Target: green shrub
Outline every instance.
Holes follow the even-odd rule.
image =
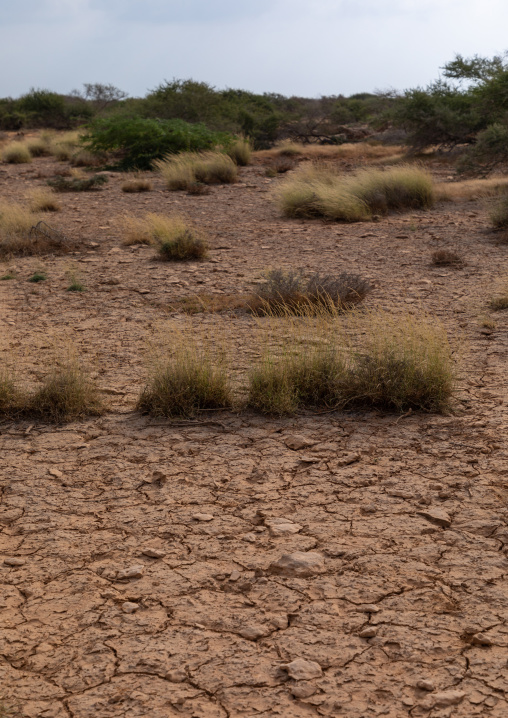
[[[118,157],[118,166],[124,169],[135,169],[150,170],[153,162],[169,154],[185,151],[200,151],[210,149],[221,144],[226,145],[232,140],[228,134],[210,131],[204,124],[191,124],[179,119],[164,120],[117,116],[97,119],[90,124],[83,140],[85,146],[94,154],[113,153]]]

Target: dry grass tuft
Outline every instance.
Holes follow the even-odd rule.
[[[328,310],[334,313],[338,309],[349,309],[363,300],[372,290],[372,284],[358,275],[350,273],[341,273],[337,275],[314,273],[306,280],[301,270],[293,270],[273,269],[266,274],[266,284],[260,288],[257,297],[260,301],[252,303],[251,310],[258,314],[278,314],[285,315],[289,313],[308,315],[315,310],[319,313]]]
[[[8,418],[14,416],[22,411],[24,400],[22,392],[18,388],[15,376],[12,370],[4,366],[0,368],[0,418]]]
[[[399,412],[408,410],[443,411],[448,407],[454,388],[454,371],[451,352],[444,329],[430,318],[407,315],[392,317],[385,312],[375,311],[342,319],[325,314],[312,318],[278,320],[276,325],[272,317],[261,361],[250,373],[248,405],[258,411],[270,414],[286,414],[308,408],[320,409],[373,408]]]
[[[126,193],[132,193],[147,192],[152,190],[153,186],[152,182],[147,178],[140,176],[135,176],[124,181],[121,186],[122,191]]]
[[[52,190],[48,190],[41,188],[36,188],[28,194],[29,205],[31,212],[55,212],[60,211],[62,207],[55,194]]]
[[[28,255],[38,253],[36,244],[30,234],[31,228],[38,222],[38,216],[18,203],[0,203],[0,256],[7,256],[11,254],[15,254]]]
[[[205,411],[231,408],[232,398],[224,352],[212,349],[209,342],[204,342],[194,333],[187,338],[178,330],[171,333],[172,340],[170,346],[166,343],[158,346],[152,357],[148,381],[138,401],[137,407],[138,411],[157,417],[176,417],[191,418]]]
[[[208,252],[207,243],[202,233],[181,216],[167,216],[154,213],[149,213],[143,218],[125,217],[124,222],[124,245],[143,244],[156,246],[159,259],[166,261],[178,261],[199,260],[205,258]]]
[[[500,229],[504,230],[508,229],[508,195],[505,195],[499,200],[493,208],[490,214],[490,219],[492,224],[495,229]]]
[[[171,190],[187,190],[196,183],[211,184],[224,184],[236,182],[238,169],[234,161],[226,154],[211,151],[200,153],[182,153],[178,155],[171,155],[154,163],[155,168],[159,171],[166,183],[167,188]]]
[[[69,360],[61,365],[54,368],[45,379],[42,385],[29,399],[25,413],[43,419],[51,421],[65,421],[78,418],[87,415],[101,415],[103,408],[98,389],[82,366],[75,360]]]
[[[313,165],[298,170],[282,182],[275,191],[275,198],[284,215],[290,217],[324,217],[328,219],[352,222],[370,219],[373,213],[381,214],[406,209],[428,208],[433,205],[434,196],[431,177],[421,169],[406,165],[385,170],[365,169],[346,177],[325,166]]]
[[[503,193],[508,189],[508,178],[493,178],[489,179],[475,179],[457,182],[441,182],[435,184],[436,201],[470,201],[486,197],[493,197]]]
[[[243,138],[239,138],[227,149],[227,155],[239,166],[246,166],[250,163],[252,152],[251,144],[248,139]]]
[[[43,137],[42,136],[36,137],[26,140],[26,145],[32,157],[38,157],[49,156],[51,153],[50,143]]]
[[[431,259],[433,265],[438,266],[446,266],[461,267],[465,264],[461,256],[456,252],[452,250],[444,249],[440,249],[433,252]]]
[[[12,142],[3,149],[1,155],[2,161],[12,164],[32,163],[32,156],[26,143],[22,142]]]
[[[262,159],[279,156],[329,160],[342,160],[354,162],[369,161],[399,161],[406,155],[407,149],[401,146],[384,145],[368,142],[345,143],[340,145],[304,144],[285,140],[272,149],[255,152],[255,157]]]

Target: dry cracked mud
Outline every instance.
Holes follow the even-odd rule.
[[[85,243],[73,256],[14,259],[4,265],[16,271],[16,279],[0,282],[2,353],[14,353],[32,380],[39,376],[54,336],[63,333],[96,365],[100,385],[110,393],[106,415],[59,426],[25,421],[0,424],[1,486],[0,699],[21,718],[234,718],[253,716],[375,718],[463,718],[508,715],[508,574],[506,312],[496,313],[497,328],[485,333],[479,320],[495,281],[506,270],[508,247],[496,244],[487,232],[486,207],[479,201],[442,205],[431,211],[392,216],[375,223],[349,226],[282,219],[267,194],[277,179],[265,180],[261,166],[242,170],[240,183],[197,197],[165,192],[158,178],[153,193],[123,195],[120,177],[112,177],[104,192],[61,196],[65,209],[50,222]],[[376,282],[371,305],[422,308],[440,317],[452,337],[462,337],[461,379],[456,405],[450,415],[391,415],[378,412],[336,413],[271,420],[251,414],[217,413],[194,422],[155,420],[135,414],[134,403],[144,381],[144,349],[150,327],[163,317],[178,321],[170,302],[203,291],[218,294],[249,290],[267,267],[292,265],[312,270],[357,271]],[[155,263],[150,249],[122,247],[119,219],[123,214],[176,210],[191,216],[212,235],[211,262],[176,265]],[[2,196],[18,200],[57,165],[43,158],[28,167],[0,167]],[[224,322],[238,347],[239,366],[248,361],[250,317],[201,314],[192,320],[212,333]],[[463,269],[438,269],[428,264],[433,249],[458,246],[467,263]],[[71,266],[82,273],[88,292],[68,294],[66,274]],[[25,280],[36,267],[47,270],[48,281],[32,286]]]

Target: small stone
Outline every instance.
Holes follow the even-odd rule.
[[[422,690],[426,691],[431,692],[435,690],[435,686],[433,682],[429,680],[425,679],[422,679],[417,682],[416,687]]]
[[[472,638],[471,642],[473,645],[484,646],[492,646],[493,644],[492,640],[484,634],[480,632],[475,634]]]
[[[256,536],[254,533],[250,532],[242,536],[242,540],[248,542],[252,543],[256,542]]]
[[[360,460],[360,453],[351,453],[339,458],[337,462],[337,466],[341,467],[349,465],[356,462]]]
[[[63,473],[57,469],[55,468],[50,468],[48,471],[49,475],[50,475],[56,478],[61,478],[63,475]]]
[[[234,582],[238,580],[240,578],[241,574],[239,570],[234,569],[231,573],[229,579],[230,581]]]
[[[302,658],[298,658],[290,663],[282,666],[283,669],[286,670],[290,678],[297,680],[309,680],[322,677],[322,670],[319,664],[313,661],[309,661]]]
[[[271,518],[269,519],[265,519],[265,524],[269,529],[270,536],[277,537],[289,534],[297,534],[302,528],[302,526],[287,519],[281,518]]]
[[[187,679],[187,675],[183,669],[175,669],[170,671],[166,674],[165,679],[175,683],[179,683],[183,682]]]
[[[159,559],[163,558],[166,554],[165,550],[153,548],[148,547],[148,548],[142,550],[142,554],[151,558]]]
[[[254,641],[268,634],[267,630],[266,630],[261,626],[257,624],[252,624],[254,625],[246,626],[239,630],[239,635],[248,640]]]
[[[291,554],[283,554],[280,559],[269,566],[269,572],[289,577],[299,577],[297,578],[308,577],[323,572],[324,568],[324,560],[322,555],[316,552],[295,552]]]
[[[140,565],[136,565],[131,567],[118,571],[116,578],[120,580],[123,579],[130,579],[139,578],[143,576],[144,570],[144,566]]]
[[[361,605],[357,606],[356,610],[359,612],[370,613],[377,613],[381,611],[379,607],[374,604],[363,604],[365,605]]]
[[[466,695],[465,692],[457,690],[450,690],[434,694],[433,699],[433,707],[444,707],[452,705],[456,705],[460,703]]]
[[[197,513],[192,515],[192,519],[202,522],[207,522],[211,521],[215,518],[212,514],[202,513]]]
[[[9,557],[5,558],[3,563],[8,566],[15,567],[19,567],[25,565],[26,561],[24,559],[15,557]]]
[[[371,638],[376,636],[377,634],[377,630],[374,626],[369,626],[362,630],[358,635],[362,638]]]
[[[449,515],[444,511],[440,509],[436,509],[432,508],[424,511],[420,511],[417,513],[430,522],[445,528],[449,527],[451,524],[451,519]]]
[[[317,687],[313,684],[309,683],[298,683],[290,687],[290,692],[295,698],[302,699],[308,698],[312,696],[317,691]]]
[[[296,451],[304,448],[308,448],[316,444],[316,442],[302,435],[288,435],[285,439],[285,444],[288,448]]]
[[[139,606],[137,603],[131,602],[124,602],[121,607],[123,612],[127,614],[131,614],[138,610]]]

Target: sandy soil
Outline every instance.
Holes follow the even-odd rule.
[[[72,256],[13,259],[0,268],[16,270],[16,279],[0,282],[1,354],[17,357],[25,375],[37,380],[59,341],[70,341],[93,366],[111,407],[103,417],[61,425],[21,422],[0,424],[1,486],[0,696],[22,718],[202,718],[343,716],[349,718],[461,718],[508,715],[508,574],[506,312],[496,313],[497,329],[485,330],[480,319],[497,278],[507,271],[507,248],[492,241],[484,203],[472,201],[350,226],[282,219],[268,197],[275,182],[256,166],[241,170],[241,181],[198,198],[166,191],[157,177],[150,194],[123,194],[118,175],[101,192],[61,195],[64,210],[46,220],[83,244]],[[171,313],[171,302],[201,292],[215,294],[251,291],[269,266],[300,266],[308,270],[357,271],[377,285],[367,304],[430,311],[444,321],[452,338],[463,340],[461,380],[454,411],[447,416],[340,413],[276,420],[248,414],[219,413],[197,422],[167,422],[139,416],[132,409],[144,381],[146,340],[160,320],[184,321]],[[152,249],[122,247],[120,217],[149,211],[185,213],[210,233],[211,261],[181,265],[154,262]],[[31,166],[0,166],[1,197],[20,199],[58,167],[52,159],[37,159]],[[238,350],[239,369],[249,361],[251,318],[201,314],[192,320],[207,333],[227,331]],[[431,267],[430,254],[440,247],[457,248],[468,264],[457,270]],[[89,291],[67,293],[69,271],[78,271]],[[28,284],[30,274],[43,267],[48,281]]]

